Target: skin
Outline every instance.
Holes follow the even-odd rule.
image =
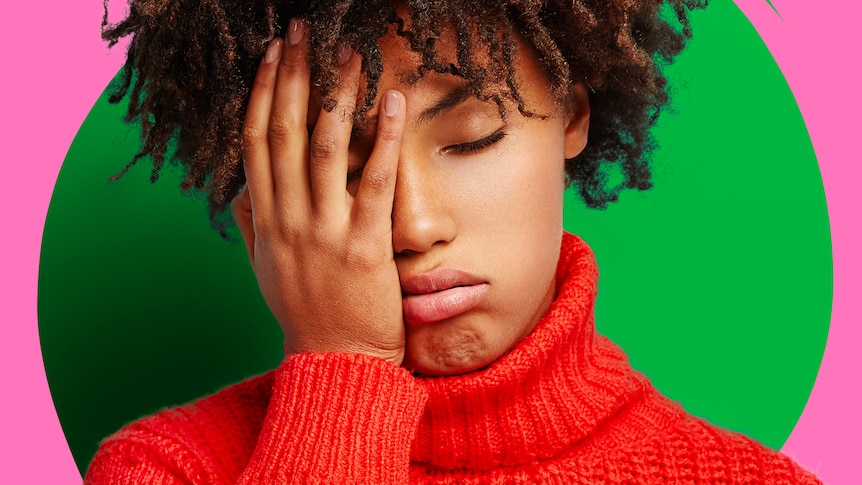
[[[415,84],[404,85],[403,66],[415,66],[419,58],[393,33],[380,39],[384,69],[378,98],[361,133],[351,137],[353,108],[361,92],[360,56],[344,50],[341,83],[333,94],[338,104],[330,113],[319,109],[320,101],[310,94],[305,23],[293,20],[284,39],[274,40],[259,69],[244,125],[244,158],[248,185],[232,206],[263,296],[283,329],[288,352],[355,352],[382,358],[424,375],[459,375],[485,367],[504,355],[535,327],[555,296],[555,274],[562,234],[562,203],[565,184],[564,160],[582,152],[587,140],[589,110],[585,88],[575,84],[566,107],[561,108],[550,93],[547,77],[530,48],[519,43],[516,63],[521,92],[529,110],[548,116],[523,117],[514,104],[507,105],[507,119],[502,119],[495,104],[468,97],[453,96],[463,84],[455,76],[428,74]],[[403,318],[402,286],[407,279],[443,268],[467,272],[480,283],[482,297],[467,312],[442,320],[422,323]],[[451,39],[443,38],[441,53],[452,52]]]

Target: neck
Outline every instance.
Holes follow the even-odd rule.
[[[552,457],[584,440],[617,413],[643,389],[642,385],[632,371],[623,351],[595,332],[593,317],[598,275],[594,256],[585,242],[575,236],[565,234],[557,270],[557,296],[531,333],[523,339],[507,354],[482,371],[459,376],[421,379],[430,396],[411,453],[411,460],[449,469],[456,468],[486,469],[507,465],[515,465]]]

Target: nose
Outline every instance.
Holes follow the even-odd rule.
[[[452,205],[453,194],[447,194],[445,175],[439,170],[435,170],[431,164],[402,154],[397,174],[392,216],[393,249],[396,254],[404,255],[427,252],[436,246],[442,245],[452,241],[457,234],[457,226]]]

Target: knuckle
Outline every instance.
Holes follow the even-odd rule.
[[[328,229],[325,224],[323,224],[318,221],[311,224],[306,229],[303,234],[311,244],[318,248],[323,249],[327,248],[332,241]]]
[[[288,244],[297,240],[297,236],[300,235],[297,227],[289,224],[279,224],[274,227],[276,228],[271,228],[270,232],[268,235],[270,240],[277,240],[282,244]]]
[[[337,141],[334,137],[320,134],[315,134],[312,138],[310,145],[310,153],[312,160],[329,160],[335,158],[339,150],[339,145]]]
[[[268,136],[270,140],[279,140],[288,138],[292,132],[296,129],[297,125],[294,121],[288,118],[279,118],[271,118],[268,129]]]
[[[352,123],[355,110],[356,110],[356,96],[355,91],[352,95],[349,91],[345,92],[341,92],[336,100],[336,104],[332,109],[337,112],[339,122],[344,123]]]
[[[285,215],[279,219],[278,222],[270,226],[270,237],[276,238],[284,244],[289,245],[296,241],[301,240],[302,236],[308,232],[301,224],[292,217]]]
[[[394,126],[390,124],[382,124],[378,128],[377,134],[377,138],[378,142],[389,144],[397,142],[401,139],[402,131],[400,127]]]
[[[307,61],[304,55],[296,55],[296,53],[285,53],[281,58],[279,62],[279,74],[291,75],[297,72],[303,72],[308,68]]]
[[[385,167],[375,166],[377,167],[366,167],[362,177],[362,183],[370,190],[376,192],[381,192],[386,190],[394,183],[395,175],[393,171],[388,169]]]
[[[265,141],[267,136],[265,131],[255,126],[247,124],[243,126],[241,136],[243,147],[247,148],[255,146]]]

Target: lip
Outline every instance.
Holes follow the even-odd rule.
[[[435,322],[455,317],[470,310],[482,302],[488,292],[489,286],[487,282],[478,276],[465,271],[449,268],[439,268],[431,271],[407,278],[401,281],[402,296],[402,305],[405,321],[412,324]]]

